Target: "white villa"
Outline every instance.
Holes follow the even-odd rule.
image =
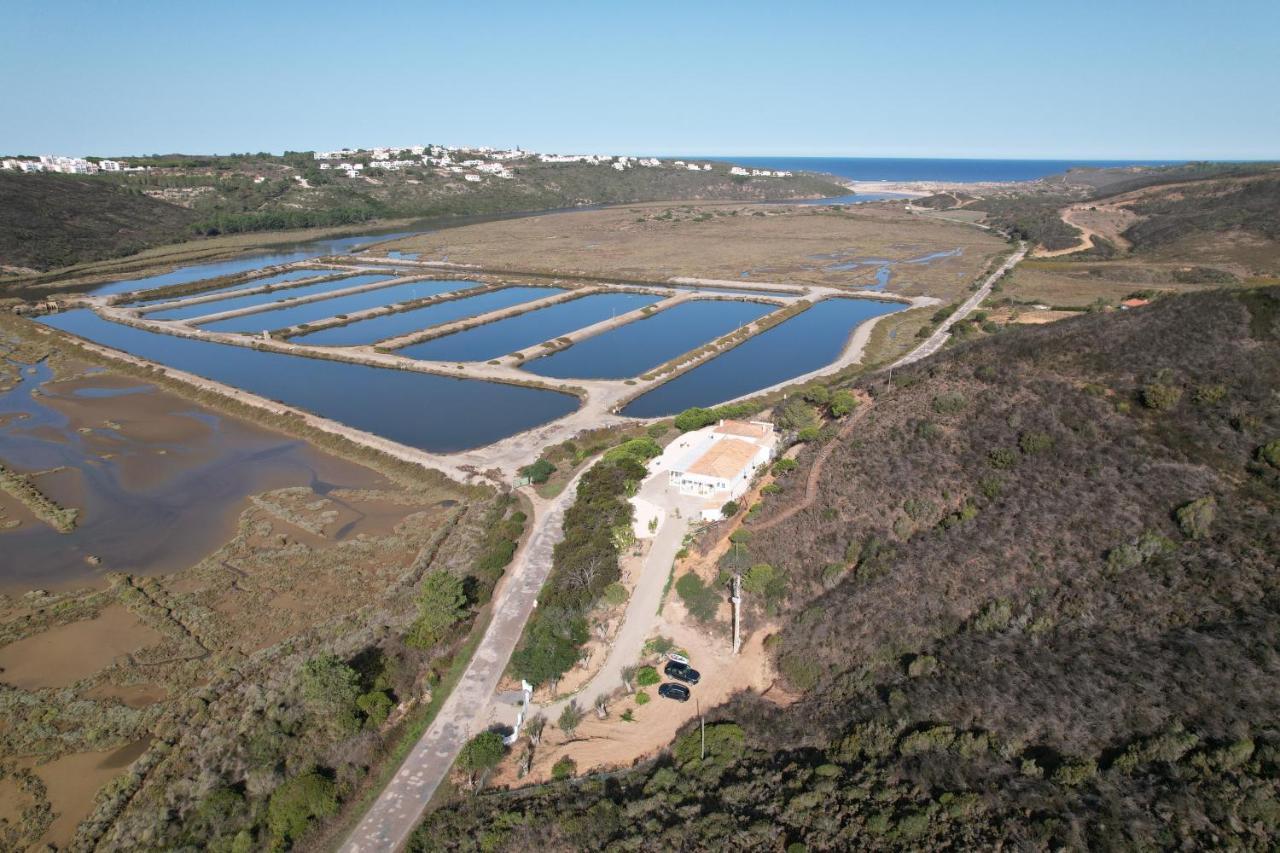
[[[772,459],[777,443],[777,437],[772,424],[766,422],[723,420],[716,425],[687,433],[668,446],[663,455],[669,472],[669,481],[681,494],[707,498],[700,513],[703,520],[712,521],[721,518],[723,504],[742,496],[747,490],[756,471]]]

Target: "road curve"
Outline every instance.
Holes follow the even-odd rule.
[[[913,363],[929,356],[941,349],[950,336],[950,328],[971,313],[987,298],[996,281],[1024,258],[1028,251],[1028,244],[1020,243],[1016,251],[985,279],[980,287],[918,347],[892,364],[891,367],[898,367]]]
[[[441,782],[446,778],[459,751],[487,717],[487,711],[499,681],[549,573],[554,546],[563,538],[563,514],[575,498],[578,479],[591,467],[588,463],[557,497],[547,502],[530,493],[533,504],[532,532],[514,559],[492,607],[493,618],[463,675],[424,734],[341,848],[342,853],[384,853],[402,848]]]

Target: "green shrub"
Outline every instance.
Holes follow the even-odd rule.
[[[829,406],[829,410],[831,415],[836,418],[840,418],[845,416],[857,408],[860,403],[858,399],[852,392],[845,390],[839,390],[832,395]]]
[[[678,764],[683,765],[698,761],[721,767],[726,766],[741,757],[745,752],[745,733],[739,725],[726,722],[705,725],[705,759],[702,758],[703,748],[703,732],[696,729],[678,739],[673,748],[673,754]]]
[[[641,686],[652,686],[660,683],[662,679],[661,676],[655,667],[647,665],[639,668],[636,673],[635,678],[636,683]]]
[[[1070,787],[1076,787],[1093,778],[1097,772],[1096,762],[1092,759],[1074,760],[1063,762],[1055,771],[1052,778],[1055,782]]]
[[[374,690],[361,695],[355,702],[365,716],[365,725],[370,728],[378,728],[387,720],[394,706],[391,696],[384,690]]]
[[[1003,630],[1011,623],[1013,615],[1012,604],[1008,599],[1000,598],[987,603],[973,620],[973,629],[979,632],[986,632]]]
[[[993,499],[999,496],[1003,487],[1003,482],[999,477],[992,475],[981,477],[978,484],[980,492],[988,499]]]
[[[939,395],[933,398],[932,405],[933,410],[940,414],[944,414],[957,413],[964,410],[967,405],[967,401],[963,394],[956,392],[952,392]]]
[[[938,725],[906,735],[899,744],[898,750],[901,755],[914,755],[929,752],[939,752],[947,750],[955,740],[956,734],[955,729],[948,725]]]
[[[540,458],[530,465],[522,467],[518,472],[523,476],[528,477],[532,483],[539,484],[547,482],[550,477],[558,468],[545,458]]]
[[[791,653],[779,659],[779,668],[786,681],[801,692],[806,692],[816,687],[822,672],[820,665],[805,653]]]
[[[1280,438],[1267,443],[1258,449],[1257,454],[1259,461],[1263,462],[1275,468],[1280,469]]]
[[[552,768],[552,777],[556,780],[564,780],[576,775],[576,762],[568,756],[564,756],[555,763]]]
[[[607,451],[604,458],[608,461],[614,461],[623,457],[630,457],[642,462],[649,460],[661,454],[662,448],[651,438],[645,437],[630,440]]]
[[[723,517],[727,519],[737,514],[740,508],[739,503],[735,500],[730,500],[724,504],[721,511]]]
[[[679,577],[675,584],[676,591],[690,615],[699,621],[706,622],[712,621],[715,617],[721,601],[721,596],[714,590],[705,585],[699,576],[690,572]]]
[[[1108,552],[1107,559],[1108,569],[1113,572],[1123,572],[1139,567],[1152,557],[1175,548],[1174,544],[1165,537],[1152,531],[1143,533],[1135,542],[1120,545]]]
[[[1193,395],[1193,400],[1197,405],[1206,406],[1212,406],[1218,404],[1226,397],[1227,391],[1226,387],[1221,384],[1205,384],[1197,387]]]
[[[903,508],[909,518],[918,522],[922,522],[932,517],[936,512],[936,507],[932,502],[921,499],[909,498],[903,503]]]
[[[930,655],[916,655],[909,663],[907,669],[908,676],[914,678],[930,675],[937,671],[938,665],[937,659]]]
[[[1031,455],[1047,451],[1053,447],[1054,439],[1045,432],[1028,431],[1021,434],[1019,438],[1019,446],[1023,453]]]
[[[1018,453],[1010,448],[997,448],[990,451],[988,456],[990,464],[995,468],[1002,470],[1014,467],[1018,461]]]
[[[646,691],[637,691],[634,698],[637,706],[646,704],[652,699]]]
[[[798,467],[798,463],[795,459],[789,458],[780,458],[773,465],[773,472],[776,474],[782,474],[793,470]]]
[[[1176,520],[1183,535],[1191,539],[1201,539],[1206,537],[1216,517],[1216,499],[1210,495],[1192,501],[1178,508],[1175,513]]]
[[[1152,382],[1144,386],[1141,393],[1142,402],[1147,408],[1158,411],[1168,411],[1173,409],[1180,400],[1183,392],[1181,388],[1173,385],[1160,382]]]
[[[606,586],[603,597],[608,606],[615,607],[619,606],[627,601],[628,595],[626,588],[620,583],[614,582]]]

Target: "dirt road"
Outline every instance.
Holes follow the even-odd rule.
[[[396,850],[403,846],[441,782],[446,778],[459,751],[484,722],[498,683],[551,568],[553,547],[562,539],[563,514],[575,498],[577,482],[590,465],[586,465],[556,498],[547,502],[528,491],[533,504],[532,534],[516,556],[492,606],[492,619],[466,671],[418,743],[342,847],[343,853],[366,853]]]
[[[971,313],[986,299],[997,280],[1010,270],[1026,256],[1029,246],[1025,243],[1020,243],[1018,249],[984,280],[982,284],[953,314],[940,324],[937,330],[918,347],[894,363],[891,367],[899,367],[916,362],[933,354],[942,348],[950,336],[950,328]]]

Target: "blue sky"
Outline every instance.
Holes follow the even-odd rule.
[[[1280,157],[1280,2],[975,2],[613,2],[469,3],[411,2],[166,2],[6,0],[0,14],[0,151],[11,153],[124,154],[302,149],[417,143],[520,145],[538,150],[663,153],[1174,159]]]

